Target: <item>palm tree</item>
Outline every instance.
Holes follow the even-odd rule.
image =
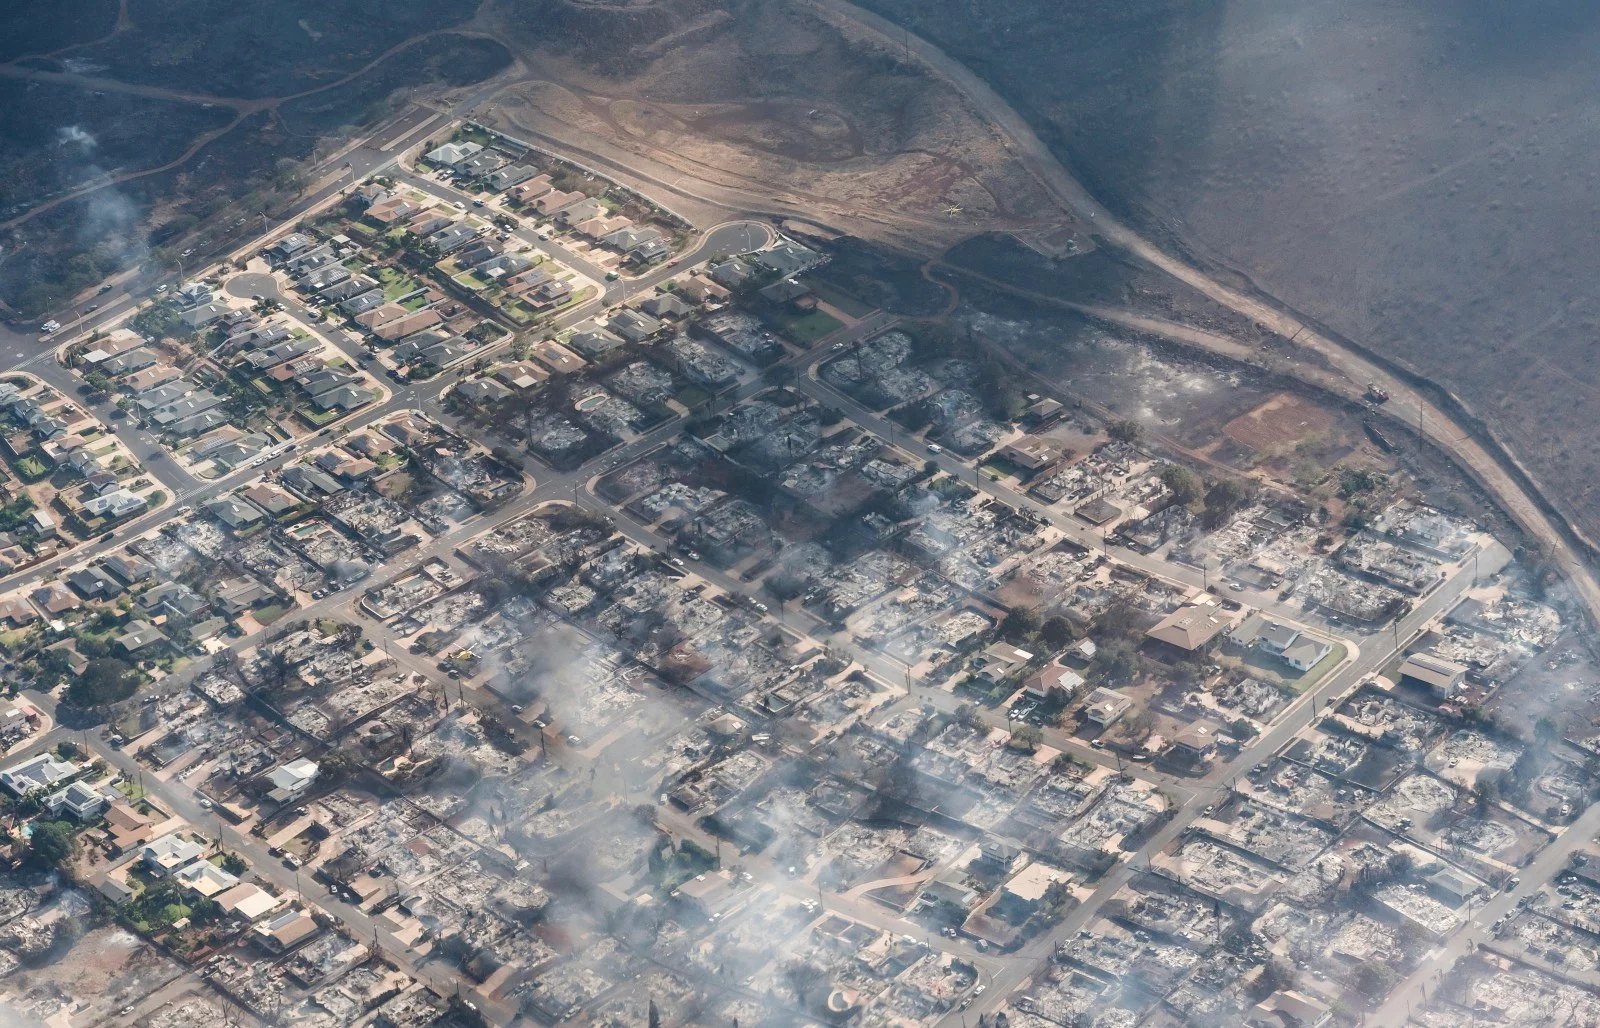
[[[295,667],[294,663],[285,653],[275,650],[268,650],[262,665],[262,680],[274,691],[282,691],[294,675]]]

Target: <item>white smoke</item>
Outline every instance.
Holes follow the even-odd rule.
[[[98,145],[97,139],[90,133],[77,125],[69,125],[58,129],[58,144],[62,146],[77,145],[86,151],[95,149]]]
[[[6,1003],[0,1002],[0,1028],[43,1028],[44,1022]]]

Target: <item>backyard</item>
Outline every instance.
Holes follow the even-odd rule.
[[[815,310],[807,312],[782,312],[774,316],[773,320],[779,331],[795,343],[803,347],[808,347],[842,327],[842,322],[823,311]]]

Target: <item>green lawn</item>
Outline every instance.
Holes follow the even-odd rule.
[[[383,287],[385,300],[393,300],[400,296],[417,290],[422,286],[417,280],[390,266],[383,266],[378,273],[379,282]]]
[[[137,802],[145,798],[146,790],[138,781],[125,778],[117,782],[115,789],[131,802]],[[130,738],[138,734],[136,730],[131,732],[123,731],[123,735]]]
[[[1346,659],[1348,652],[1343,644],[1336,643],[1328,655],[1297,679],[1291,680],[1288,684],[1297,692],[1302,693],[1318,684],[1325,676]]]
[[[782,314],[776,319],[780,330],[794,342],[802,346],[808,346],[842,327],[842,323],[825,312],[819,310],[801,314]]]
[[[540,314],[517,299],[509,299],[500,305],[500,309],[517,323],[524,325],[534,321]]]
[[[254,618],[260,625],[269,625],[282,617],[286,612],[286,608],[278,604],[270,604],[254,611]]]
[[[16,461],[15,468],[19,476],[26,482],[34,482],[43,478],[48,472],[48,468],[38,457],[28,456]]]
[[[692,410],[711,398],[711,394],[697,386],[688,386],[674,397],[679,403]]]
[[[806,283],[817,296],[821,300],[852,318],[861,318],[872,312],[875,308],[830,284],[808,279]]]
[[[1315,686],[1347,657],[1348,650],[1343,644],[1335,643],[1330,653],[1305,673],[1299,673],[1280,660],[1251,647],[1240,656],[1225,656],[1221,658],[1223,662],[1234,662],[1249,668],[1256,677],[1284,687],[1300,694]]]
[[[1011,477],[1025,478],[1027,474],[1026,470],[1006,459],[996,456],[992,456],[985,460],[982,465],[986,472],[993,472],[993,476],[998,478]]]

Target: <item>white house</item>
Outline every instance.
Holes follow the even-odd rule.
[[[239,878],[204,859],[195,859],[174,873],[173,877],[175,881],[201,896],[211,897],[230,889],[239,883]]]
[[[1308,671],[1333,651],[1332,645],[1326,641],[1301,633],[1294,643],[1287,647],[1280,656],[1289,665],[1299,671]]]
[[[479,144],[471,142],[461,142],[459,143],[448,143],[429,152],[425,156],[426,160],[433,164],[452,167],[482,151],[483,147]]]
[[[1290,626],[1277,622],[1271,622],[1258,631],[1255,641],[1257,648],[1278,657],[1290,666],[1300,671],[1308,671],[1332,651],[1332,645],[1324,640],[1318,639]]]
[[[278,803],[288,802],[299,797],[308,789],[317,776],[319,769],[317,763],[306,758],[302,757],[274,769],[267,777],[274,788],[267,796]]]
[[[52,815],[59,815],[64,812],[69,813],[79,821],[89,821],[98,817],[109,804],[104,793],[82,782],[75,782],[49,796],[45,802]]]
[[[1109,727],[1127,713],[1132,708],[1132,700],[1124,694],[1104,687],[1094,689],[1084,709],[1085,716],[1092,722],[1102,728]]]
[[[190,839],[181,837],[176,832],[150,842],[142,848],[140,858],[145,867],[157,877],[162,877],[182,867],[201,855],[205,850],[205,846]]]

